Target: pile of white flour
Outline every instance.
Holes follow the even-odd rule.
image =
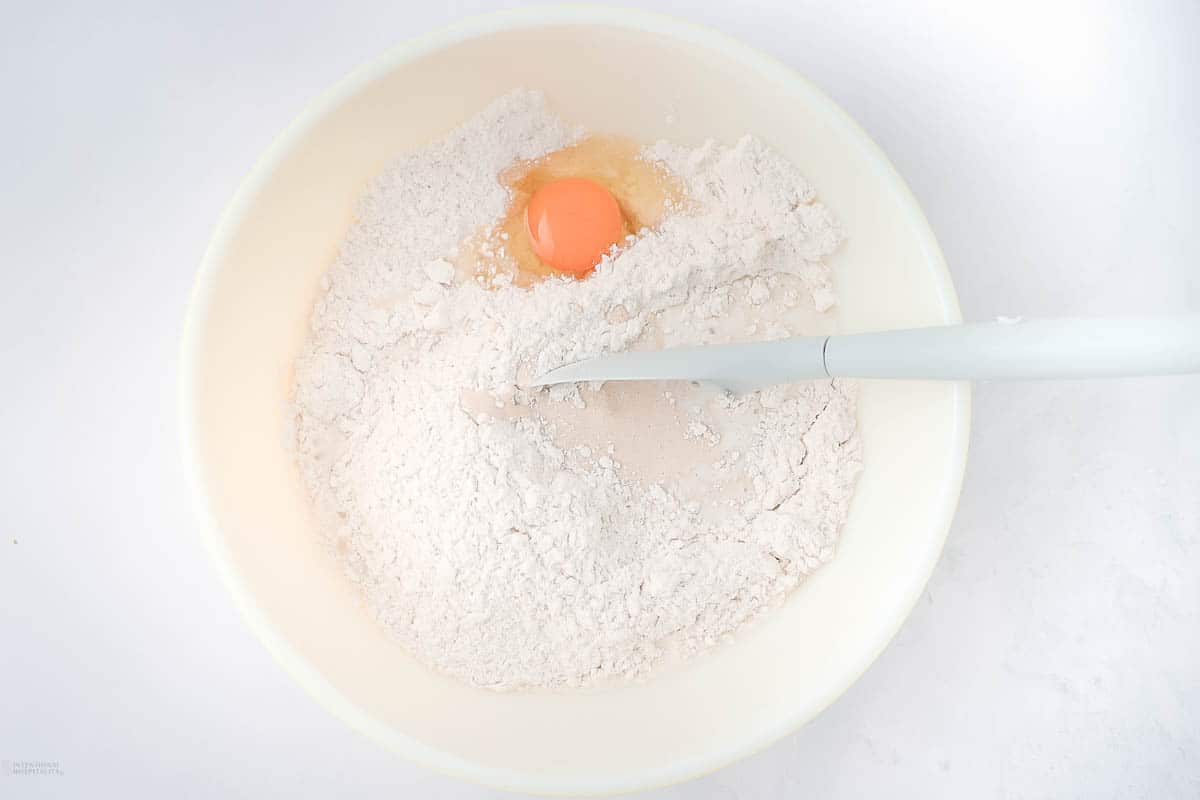
[[[833,555],[861,463],[852,384],[826,380],[731,396],[687,384],[520,389],[521,380],[562,364],[613,350],[779,337],[820,331],[834,299],[823,260],[841,240],[837,225],[793,166],[755,139],[692,149],[662,142],[644,151],[683,181],[690,203],[604,261],[586,280],[550,279],[528,288],[485,285],[457,267],[460,245],[503,216],[508,196],[496,175],[514,163],[564,146],[580,135],[549,113],[540,94],[521,91],[503,97],[441,141],[398,158],[370,187],[315,306],[310,337],[296,363],[294,414],[298,463],[322,525],[377,618],[416,656],[439,671],[492,688],[581,686],[608,679],[638,677],[664,659],[685,658],[711,646],[784,596]]]

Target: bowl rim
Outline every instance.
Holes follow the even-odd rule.
[[[216,275],[233,234],[268,177],[308,131],[347,98],[376,79],[416,59],[481,35],[562,25],[589,25],[622,28],[664,36],[730,56],[770,81],[788,84],[801,91],[863,149],[919,234],[921,249],[933,273],[944,325],[962,322],[961,312],[951,277],[938,243],[914,195],[879,146],[841,107],[795,70],[774,57],[719,31],[657,12],[610,6],[570,4],[516,8],[468,17],[401,42],[358,68],[318,96],[276,137],[246,175],[221,214],[199,266],[185,312],[179,354],[178,408],[183,466],[202,540],[247,626],[266,647],[278,664],[314,699],[346,724],[407,760],[451,777],[506,790],[551,795],[596,795],[647,790],[697,778],[764,749],[802,727],[826,709],[864,674],[900,630],[923,592],[940,557],[959,500],[967,456],[971,411],[970,383],[955,383],[953,434],[949,475],[941,491],[934,525],[938,532],[918,561],[907,597],[894,605],[891,618],[881,621],[882,636],[871,650],[862,654],[843,680],[815,702],[779,723],[727,746],[714,756],[685,758],[660,766],[615,775],[556,777],[483,765],[429,746],[390,727],[347,699],[291,646],[257,604],[241,578],[222,536],[199,467],[195,402],[202,333],[208,318]]]

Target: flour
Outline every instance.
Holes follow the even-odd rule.
[[[297,459],[323,529],[377,618],[410,652],[433,668],[476,685],[494,688],[567,687],[644,676],[652,667],[704,651],[775,603],[832,556],[861,464],[853,386],[836,380],[794,384],[736,397],[690,384],[621,384],[529,390],[520,387],[529,377],[562,364],[616,350],[772,338],[825,331],[834,297],[824,259],[841,241],[837,225],[796,168],[755,139],[693,149],[663,142],[644,150],[684,182],[689,204],[608,256],[586,280],[551,278],[525,289],[463,273],[461,246],[504,214],[508,195],[496,175],[513,163],[562,147],[582,135],[552,116],[537,93],[518,91],[501,98],[441,141],[399,158],[370,186],[315,305],[309,339],[296,363],[295,412]]]

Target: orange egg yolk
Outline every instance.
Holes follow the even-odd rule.
[[[584,178],[567,178],[554,181],[543,186],[534,193],[526,207],[526,226],[534,252],[544,263],[559,271],[582,275],[597,265],[605,253],[623,237],[623,219],[620,207],[611,193],[598,183]]]

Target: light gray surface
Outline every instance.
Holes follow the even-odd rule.
[[[487,798],[497,795],[408,766],[359,737],[302,694],[242,626],[192,530],[175,443],[175,347],[191,276],[220,210],[258,154],[312,96],[359,63],[413,33],[492,4],[280,3],[263,8],[222,0],[170,8],[122,3],[12,6],[0,28],[0,237],[4,245],[0,332],[5,398],[0,407],[0,761],[58,761],[64,776],[0,776],[0,797],[356,797]],[[1200,377],[978,386],[970,463],[958,518],[930,588],[897,639],[862,680],[815,722],[773,748],[705,779],[647,795],[655,799],[783,797],[1195,797],[1200,782]],[[981,7],[925,2],[893,8],[850,1],[826,8],[782,1],[654,6],[724,29],[790,62],[841,102],[888,152],[923,204],[949,260],[967,317],[1136,314],[1200,310],[1200,202],[1200,6],[1190,1],[1091,5],[1085,16],[1052,2]]]

